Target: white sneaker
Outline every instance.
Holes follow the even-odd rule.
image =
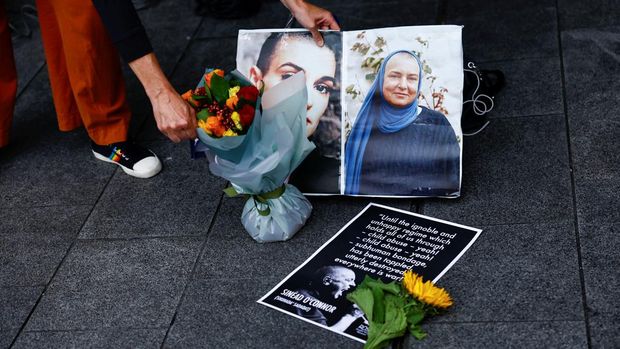
[[[121,167],[124,172],[131,176],[139,178],[149,178],[159,173],[162,169],[162,165],[159,159],[153,152],[138,145],[128,142],[120,142],[102,146],[95,143],[91,142],[92,151],[96,159],[115,164]]]

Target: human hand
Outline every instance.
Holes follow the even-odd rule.
[[[194,109],[185,102],[178,93],[171,88],[165,88],[151,98],[151,103],[153,107],[153,113],[159,130],[167,136],[171,140],[176,143],[180,142],[181,140],[194,139],[197,137],[196,130],[196,118]]]
[[[129,62],[129,66],[134,72],[142,84],[148,96],[153,107],[154,116],[159,130],[163,133],[171,140],[177,143],[184,139],[188,139],[192,140],[196,138],[196,120],[194,111],[181,97],[174,89],[163,72],[155,55],[152,52],[144,56]]]
[[[322,36],[318,30],[326,30],[330,29],[335,30],[340,30],[340,27],[330,11],[325,9],[300,0],[281,0],[289,9],[298,22],[304,27],[310,31],[317,45],[322,46],[325,44]]]

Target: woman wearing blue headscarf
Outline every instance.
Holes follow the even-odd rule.
[[[458,196],[460,185],[460,149],[454,130],[443,114],[417,105],[422,78],[422,66],[418,57],[410,51],[400,50],[391,53],[385,58],[375,79],[361,107],[350,135],[347,139],[345,153],[345,193],[355,195],[434,196]]]

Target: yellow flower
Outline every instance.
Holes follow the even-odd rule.
[[[204,130],[207,134],[212,135],[212,133],[209,129],[207,125],[208,125],[207,121],[205,120],[198,120],[198,127]]]
[[[422,277],[414,273],[410,270],[404,272],[403,285],[410,294],[422,302],[438,308],[448,308],[454,303],[447,291],[434,285],[430,280],[425,282],[424,282]]]
[[[230,129],[229,129],[225,131],[223,135],[224,137],[237,136],[237,133]]]
[[[229,88],[229,97],[231,97],[236,96],[238,91],[239,91],[241,87],[239,86],[234,86],[236,87]]]
[[[242,129],[242,126],[240,122],[240,114],[236,111],[231,114],[231,119],[232,119],[234,123],[236,128],[238,129]]]

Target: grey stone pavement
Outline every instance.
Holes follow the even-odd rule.
[[[361,348],[359,343],[254,303],[360,211],[371,200],[339,197],[313,198],[314,215],[296,237],[285,243],[259,244],[250,239],[239,222],[243,200],[222,197],[225,182],[209,174],[206,162],[189,160],[188,145],[168,143],[156,129],[148,102],[136,79],[127,71],[129,96],[133,109],[132,136],[157,151],[166,169],[151,180],[137,180],[91,156],[85,131],[58,132],[37,23],[26,19],[35,29],[32,38],[14,41],[20,77],[11,146],[0,152],[0,348]],[[422,342],[409,342],[411,348],[620,348],[620,118],[620,3],[616,0],[496,0],[338,1],[316,0],[339,16],[343,29],[447,23],[464,25],[464,52],[482,67],[503,69],[509,82],[498,98],[491,125],[477,137],[465,138],[462,197],[456,200],[373,200],[378,202],[484,229],[483,235],[439,283],[450,290],[457,302],[449,314],[426,323],[430,336]],[[280,27],[287,23],[287,11],[276,1],[265,1],[259,15],[249,19],[224,21],[193,16],[191,0],[165,1],[140,13],[164,69],[180,92],[192,87],[206,66],[234,67],[237,29]],[[7,2],[14,11],[21,1]]]

